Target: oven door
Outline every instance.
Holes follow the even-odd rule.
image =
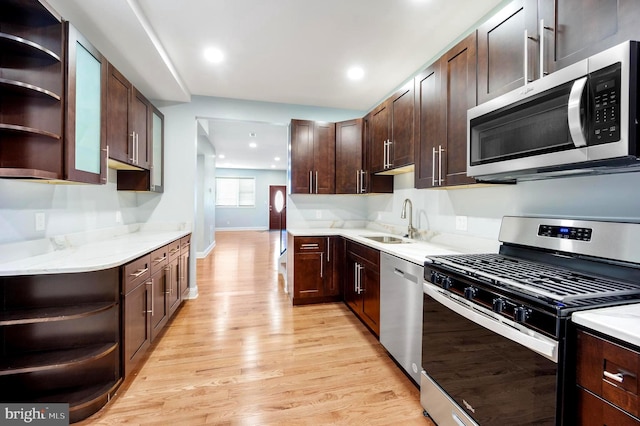
[[[558,379],[558,342],[530,331],[518,330],[523,325],[512,323],[483,308],[479,308],[462,298],[429,283],[424,283],[422,366],[424,370],[421,382],[421,400],[423,407],[438,425],[471,425],[475,422],[482,425],[553,425],[560,416],[557,387]]]

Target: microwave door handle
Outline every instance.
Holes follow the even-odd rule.
[[[567,110],[569,130],[574,144],[576,148],[585,147],[588,145],[583,131],[583,125],[580,112],[581,103],[581,99],[586,86],[587,78],[586,76],[574,81],[569,97]]]

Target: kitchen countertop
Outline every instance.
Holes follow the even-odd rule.
[[[286,231],[294,236],[341,236],[422,266],[427,255],[442,255],[466,253],[497,253],[500,243],[496,240],[450,234],[434,234],[429,241],[413,240],[402,238],[407,243],[380,243],[365,237],[370,236],[398,236],[387,232],[366,228],[293,228]]]
[[[572,314],[571,321],[584,327],[613,337],[636,346],[640,348],[640,304],[631,304],[629,305],[617,306],[583,311]]]
[[[0,245],[0,276],[9,276],[87,272],[107,269],[120,266],[145,254],[191,233],[185,226],[162,227],[154,228],[137,225],[126,226],[80,234],[73,234],[28,242]]]

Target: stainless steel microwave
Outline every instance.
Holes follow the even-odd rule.
[[[468,110],[467,174],[481,181],[508,181],[578,174],[636,170],[633,166],[640,166],[638,131],[638,62],[640,42],[628,41],[527,84],[520,88]]]

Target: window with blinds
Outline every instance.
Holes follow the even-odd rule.
[[[251,177],[216,177],[216,206],[223,207],[255,207],[255,178]]]

